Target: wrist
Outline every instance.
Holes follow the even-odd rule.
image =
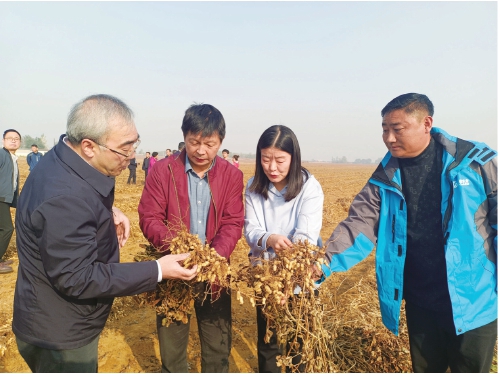
[[[270,234],[267,238],[265,243],[266,247],[267,248],[271,247],[274,248],[273,241],[273,239],[271,239],[277,235],[275,234]]]
[[[160,263],[158,260],[155,260],[157,264],[158,272],[157,282],[161,282],[163,277],[162,275],[162,271]]]

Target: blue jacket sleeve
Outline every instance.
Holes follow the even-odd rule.
[[[328,264],[323,265],[322,269],[326,278],[333,272],[346,271],[367,257],[375,246],[377,239],[378,224],[380,217],[380,209],[381,201],[378,187],[368,182],[354,199],[349,209],[348,217],[338,225],[326,243],[326,255]]]

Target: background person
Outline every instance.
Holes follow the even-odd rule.
[[[232,160],[232,162],[233,166],[234,166],[239,169],[239,155],[233,155]]]
[[[172,155],[172,153],[171,149],[166,149],[166,153],[165,158],[167,158]]]
[[[229,152],[230,154],[229,150],[225,149],[223,149],[222,154],[222,158],[227,161],[229,161]]]
[[[20,354],[33,372],[96,372],[98,359],[97,349],[99,337],[110,311],[114,297],[134,294],[155,290],[157,282],[165,278],[192,279],[196,274],[196,268],[189,270],[182,268],[178,263],[185,255],[165,256],[156,261],[129,263],[119,263],[119,248],[124,245],[129,235],[130,221],[120,210],[113,206],[115,179],[127,166],[140,141],[130,109],[121,101],[109,95],[93,95],[75,105],[69,114],[66,134],[61,136],[58,144],[44,156],[44,161],[30,173],[20,194],[16,220],[19,267],[14,299],[13,329]]]
[[[14,229],[10,209],[12,207],[16,208],[19,189],[19,171],[17,161],[16,150],[21,146],[21,134],[16,130],[12,129],[4,130],[3,137],[3,148],[0,152],[0,274],[13,272],[11,265],[14,261],[3,259],[9,245]]]
[[[328,241],[327,252],[329,266],[323,266],[323,271],[327,276],[334,271],[345,271],[367,257],[376,244],[376,269],[379,299],[383,322],[392,333],[398,334],[401,302],[404,297],[413,371],[418,372],[445,372],[449,367],[452,372],[489,372],[497,336],[497,153],[483,143],[464,140],[451,136],[441,129],[432,127],[434,107],[426,95],[411,93],[396,97],[382,109],[382,138],[389,151],[363,189],[354,199],[347,218],[339,224]]]
[[[34,143],[31,147],[32,152],[30,152],[27,156],[26,160],[29,166],[29,171],[32,171],[33,169],[38,163],[43,155],[43,154],[38,151],[38,146]]]
[[[142,167],[142,171],[143,169],[145,173],[145,181],[146,179],[148,174],[148,170],[150,161],[150,152],[146,152],[145,157],[143,161]]]
[[[172,154],[176,156],[180,154],[185,147],[185,142],[180,142],[178,145],[178,150],[177,150]]]
[[[298,141],[292,130],[282,125],[275,125],[264,131],[257,143],[255,176],[248,181],[245,196],[245,225],[244,234],[250,249],[249,257],[253,263],[258,262],[263,258],[274,258],[277,252],[292,247],[292,243],[301,240],[316,244],[320,241],[320,233],[322,221],[324,195],[320,183],[301,164],[301,155]],[[266,334],[267,321],[262,314],[261,306],[257,306],[257,321],[258,335],[257,348],[259,372],[282,372],[276,362],[277,356],[283,354],[283,348],[278,345],[275,331],[269,343],[263,342]],[[293,362],[300,362],[300,356],[295,356]]]
[[[150,173],[153,167],[158,160],[158,152],[153,152],[151,158],[149,159],[148,174]]]
[[[161,251],[167,251],[170,241],[178,234],[175,229],[184,224],[192,234],[197,234],[202,243],[207,243],[228,260],[242,234],[244,217],[243,198],[243,173],[216,156],[225,136],[225,122],[221,113],[213,105],[201,104],[189,107],[185,113],[182,124],[182,129],[186,147],[177,157],[171,157],[156,164],[147,180],[139,205],[139,223],[144,235],[153,246]],[[207,295],[207,300],[195,299],[195,309],[201,346],[201,372],[228,372],[231,346],[231,297],[229,292],[212,287],[213,294]],[[163,372],[188,372],[187,359],[187,349],[189,334],[189,324],[173,323],[166,327],[162,325],[163,316],[157,316],[157,326]]]
[[[136,171],[138,164],[136,161],[135,157],[131,159],[130,160],[128,167],[129,171],[129,176],[127,182],[127,184],[130,184],[132,180],[133,185],[134,184],[136,184]]]

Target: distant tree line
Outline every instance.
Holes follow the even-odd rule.
[[[340,157],[337,157],[333,158],[332,156],[332,163],[348,163],[347,158],[344,156]]]
[[[241,153],[239,154],[240,158],[253,159],[257,158],[255,153]]]
[[[363,159],[359,158],[357,158],[351,163],[358,164],[372,164],[372,159],[370,158]],[[336,156],[338,157],[332,157],[332,163],[349,163],[349,162],[345,156],[340,157]],[[382,159],[383,158],[378,158],[373,161],[374,164],[379,164]]]
[[[363,159],[357,158],[359,159],[357,159],[352,163],[359,164],[371,164],[372,162],[371,158]]]
[[[22,138],[22,148],[29,149],[34,144],[36,144],[40,150],[44,150],[47,149],[46,139],[44,134],[43,134],[39,137],[33,137],[29,135],[23,135]]]

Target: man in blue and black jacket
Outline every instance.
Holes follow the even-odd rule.
[[[433,103],[424,95],[409,92],[394,99],[382,111],[383,140],[389,151],[363,189],[354,199],[347,218],[339,224],[328,241],[327,254],[328,265],[323,265],[323,273],[327,276],[332,272],[345,271],[367,257],[376,244],[376,275],[382,319],[386,327],[398,335],[401,304],[404,298],[413,370],[417,372],[445,372],[449,367],[452,372],[489,372],[497,336],[497,153],[485,144],[456,138],[433,126]]]
[[[38,147],[37,144],[33,144],[31,147],[32,152],[28,154],[26,159],[29,166],[29,171],[32,171],[36,165],[37,165],[41,158],[42,158],[43,154],[38,151]]]

